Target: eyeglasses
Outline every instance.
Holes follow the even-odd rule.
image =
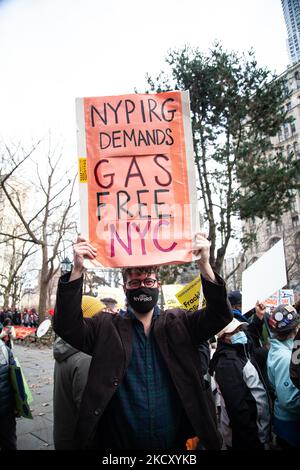
[[[132,289],[138,288],[142,286],[142,283],[145,287],[152,288],[157,282],[157,280],[152,278],[146,278],[143,280],[135,279],[127,282],[127,286]]]

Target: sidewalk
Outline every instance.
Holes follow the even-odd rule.
[[[18,450],[54,450],[53,439],[53,376],[54,362],[51,348],[40,349],[33,347],[27,347],[16,345],[14,348],[14,354],[19,360],[33,397],[33,401],[30,406],[34,420],[22,418],[17,418],[17,446]]]

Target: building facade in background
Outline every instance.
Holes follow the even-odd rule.
[[[277,242],[281,239],[283,239],[285,251],[287,270],[288,287],[300,293],[300,191],[295,191],[295,199],[291,209],[273,222],[256,218],[249,220],[243,224],[243,233],[255,233],[257,240],[245,254],[243,269],[251,264],[259,258],[259,256],[269,249]],[[283,155],[293,153],[293,158],[300,159],[300,61],[287,69],[281,77],[284,78],[286,97],[285,105],[289,116],[293,116],[295,122],[289,123],[284,125],[276,137],[272,138],[272,144],[283,152]],[[235,277],[240,280],[240,276],[237,272]]]
[[[294,64],[300,60],[300,0],[281,0],[283,11],[285,21],[288,35],[287,42],[287,47],[290,64]]]

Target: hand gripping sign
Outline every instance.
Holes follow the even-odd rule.
[[[107,266],[111,267],[134,266],[190,262],[195,259],[192,253],[192,237],[199,229],[192,137],[189,102],[189,93],[176,91],[157,94],[140,94],[76,99],[78,134],[78,147],[81,232],[97,249],[97,257],[92,266]]]

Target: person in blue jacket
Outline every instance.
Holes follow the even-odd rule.
[[[300,316],[297,312],[294,307],[287,305],[279,305],[268,317],[267,321],[271,331],[270,348],[267,361],[268,375],[270,383],[274,390],[275,395],[273,425],[273,430],[276,436],[278,446],[283,449],[300,449],[300,390],[296,388],[291,380],[289,371],[294,339],[299,328]]]

